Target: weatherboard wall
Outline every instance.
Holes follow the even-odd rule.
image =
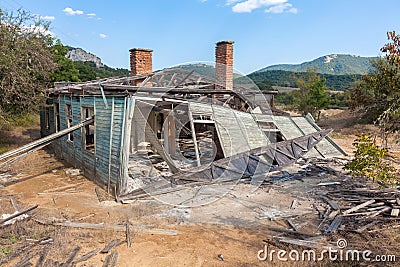
[[[56,129],[55,120],[54,106],[53,99],[52,100],[51,98],[46,101],[46,105],[40,107],[40,118],[41,136],[46,136],[55,133]]]
[[[121,162],[120,164],[121,143],[123,132],[122,124],[125,113],[125,96],[107,96],[103,97],[94,95],[86,96],[71,96],[66,94],[59,96],[60,130],[67,128],[67,112],[66,105],[71,105],[72,109],[72,125],[80,123],[84,118],[81,112],[83,108],[94,108],[95,121],[94,152],[85,149],[83,136],[84,132],[83,128],[77,130],[73,132],[73,141],[68,140],[68,135],[62,137],[55,142],[54,148],[56,155],[64,159],[73,166],[82,170],[84,176],[94,181],[105,188],[110,185],[111,193],[114,193],[114,187],[117,186],[120,176]]]

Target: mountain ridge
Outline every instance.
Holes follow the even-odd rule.
[[[371,60],[379,58],[377,57],[365,57],[353,55],[345,54],[331,54],[319,57],[313,60],[304,62],[299,64],[278,64],[265,67],[253,72],[253,73],[273,70],[277,70],[297,72],[307,72],[307,70],[314,70],[318,73],[322,74],[343,75],[350,75],[354,74],[359,75],[363,75],[369,73],[372,69]]]
[[[101,58],[89,52],[88,52],[81,48],[77,48],[68,46],[68,52],[65,57],[72,60],[72,61],[79,62],[93,62],[96,66],[96,68],[101,68],[106,66],[102,63]]]

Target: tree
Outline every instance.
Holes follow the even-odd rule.
[[[350,100],[351,108],[361,108],[366,112],[367,118],[377,123],[383,133],[396,132],[400,129],[400,36],[394,31],[387,33],[389,42],[382,47],[381,51],[386,53],[385,57],[372,62],[374,69],[370,74],[364,75],[362,81],[352,89]]]
[[[51,50],[53,39],[49,33],[49,24],[42,21],[36,16],[30,14],[22,10],[8,13],[0,9],[0,110],[0,116],[4,121],[9,114],[18,114],[33,110],[36,110],[38,103],[43,99],[41,91],[48,87],[50,79],[49,75],[56,67]]]
[[[296,78],[296,84],[299,89],[290,93],[293,97],[293,109],[300,111],[304,115],[310,113],[318,121],[320,118],[321,109],[329,107],[329,96],[325,90],[325,78],[322,78],[314,71],[309,70],[308,72]]]
[[[362,135],[355,140],[353,144],[356,148],[354,152],[354,159],[345,165],[344,169],[349,170],[352,177],[365,177],[371,179],[375,182],[379,182],[387,186],[400,185],[400,180],[398,177],[398,173],[396,170],[388,160],[389,152],[386,148],[377,147],[375,138],[371,135]]]
[[[80,81],[79,76],[79,70],[75,66],[74,62],[72,60],[65,57],[68,52],[68,47],[63,45],[58,39],[54,45],[53,45],[51,50],[53,54],[53,60],[57,63],[57,67],[55,71],[51,75],[51,80],[54,82],[61,81],[72,82],[76,82]]]

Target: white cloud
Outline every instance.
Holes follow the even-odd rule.
[[[297,13],[298,10],[291,5],[293,4],[288,3],[288,0],[245,0],[247,1],[239,0],[226,0],[226,5],[230,5],[234,4],[231,11],[238,13],[249,13],[256,9],[267,7],[264,12],[271,13],[281,13],[286,12],[293,13]]]
[[[101,38],[107,38],[108,36],[106,34],[100,33],[99,36]]]
[[[84,12],[80,10],[75,10],[71,9],[73,8],[67,7],[62,11],[64,11],[66,15],[72,16],[76,15],[80,15],[84,14]]]
[[[90,18],[92,18],[96,17],[96,14],[95,13],[89,13],[86,15]]]
[[[291,3],[285,3],[283,4],[279,4],[271,7],[265,10],[266,13],[272,13],[277,14],[286,12],[293,13],[295,13],[294,14],[298,12],[297,8],[293,8]]]

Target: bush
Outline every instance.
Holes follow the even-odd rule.
[[[345,165],[344,169],[349,170],[352,177],[365,177],[371,179],[375,182],[379,182],[387,186],[400,185],[400,180],[396,177],[397,173],[396,169],[388,162],[387,158],[390,154],[386,148],[381,148],[376,145],[375,140],[372,135],[363,135],[354,140],[353,146],[357,147],[354,153],[354,159]]]

